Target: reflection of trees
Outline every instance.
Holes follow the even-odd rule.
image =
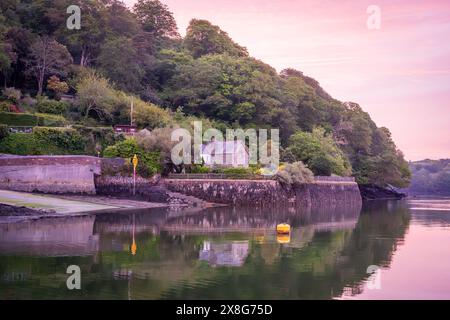
[[[130,254],[133,225],[132,215],[102,215],[97,217],[93,231],[99,238],[100,250],[96,256],[74,257],[14,257],[0,256],[0,274],[10,274],[14,271],[28,274],[26,279],[9,283],[0,282],[0,298],[111,298],[128,299],[130,287],[132,299],[178,298],[297,299],[321,298],[326,299],[341,295],[345,288],[352,288],[356,292],[367,275],[366,270],[369,265],[387,266],[397,246],[402,240],[409,223],[409,216],[405,207],[390,204],[365,207],[358,220],[358,211],[347,210],[289,211],[258,211],[252,212],[232,211],[228,208],[213,208],[196,215],[172,215],[162,209],[153,213],[144,212],[135,214],[136,228],[135,240],[138,248],[135,255]],[[248,255],[242,258],[242,266],[211,268],[208,262],[198,259],[205,240],[217,243],[229,243],[240,241],[248,242]],[[290,243],[286,245],[277,244],[275,234],[266,231],[258,235],[244,230],[256,228],[269,228],[282,221],[294,225]],[[65,267],[71,264],[79,264],[83,273],[82,292],[69,291],[65,287]],[[213,231],[232,224],[234,229],[224,233],[203,233],[189,232],[189,227],[205,226],[205,222]],[[188,227],[178,232],[164,230],[165,226],[184,224]],[[358,221],[351,227],[335,227],[344,221]],[[38,281],[39,286],[33,286]]]
[[[269,265],[262,245],[254,244],[245,264],[242,268],[230,270],[226,269],[218,269],[215,277],[218,281],[209,281],[210,285],[206,287],[198,286],[183,286],[170,290],[169,298],[186,298],[191,299],[207,297],[211,299],[227,298],[298,299],[327,299],[341,295],[345,287],[358,288],[363,280],[367,278],[366,270],[369,265],[388,265],[398,244],[402,241],[409,224],[409,216],[406,208],[399,206],[372,206],[364,209],[354,231],[342,230],[316,233],[308,246],[300,250],[285,250],[279,247],[279,256]]]

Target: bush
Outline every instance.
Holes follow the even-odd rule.
[[[20,101],[21,95],[21,91],[12,87],[8,88],[6,88],[2,90],[3,96],[4,96],[9,100],[14,103],[18,103]]]
[[[194,164],[195,165],[190,166],[190,173],[204,174],[209,173],[210,173],[210,168],[206,167],[206,166]]]
[[[60,115],[64,114],[67,110],[69,105],[65,102],[58,101],[54,100],[51,100],[45,97],[40,97],[42,98],[38,98],[36,105],[36,110],[41,113],[54,114]]]
[[[13,133],[10,134],[4,139],[0,141],[0,153],[5,153],[23,155],[38,155],[42,154],[39,144],[36,140],[33,134]]]
[[[0,125],[0,141],[7,137],[8,137],[9,133],[9,130],[7,125],[1,124]]]
[[[131,160],[135,153],[138,157],[138,163],[137,170],[138,174],[144,177],[148,177],[156,173],[161,172],[162,168],[161,163],[161,156],[159,152],[149,152],[145,151],[142,147],[138,146],[136,140],[132,139],[126,139],[115,144],[106,148],[103,153],[103,157],[111,158],[118,157],[126,159],[130,167],[129,172],[132,173]]]
[[[74,129],[42,127],[35,127],[33,130],[33,134],[35,138],[42,147],[45,153],[58,154],[80,154],[84,153],[85,146],[85,142],[80,134]]]
[[[285,185],[298,185],[303,184],[310,183],[314,181],[314,176],[312,172],[300,161],[290,164],[286,164],[276,175],[276,179],[281,183]]]
[[[317,175],[324,176],[329,176],[333,173],[333,169],[335,166],[335,164],[332,158],[325,154],[321,153],[313,156],[309,163],[309,166],[313,172]]]
[[[62,116],[58,115],[51,114],[37,113],[36,115],[38,118],[38,126],[55,127],[64,126],[68,124],[67,120]]]
[[[91,154],[96,155],[98,151],[104,150],[108,146],[112,145],[124,139],[121,135],[115,135],[112,127],[90,127],[79,125],[73,125],[72,128],[76,129],[80,134],[85,142],[85,154]]]
[[[0,112],[10,112],[10,110],[11,102],[7,101],[1,101],[0,104]]]

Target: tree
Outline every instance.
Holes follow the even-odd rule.
[[[36,78],[38,86],[38,95],[42,95],[44,80],[48,74],[65,75],[67,68],[73,61],[71,56],[66,47],[49,37],[45,36],[38,38],[33,44],[30,49],[30,53],[27,59],[28,72]]]
[[[144,31],[150,34],[153,38],[158,39],[166,37],[173,38],[179,37],[176,22],[172,13],[165,4],[163,4],[158,0],[139,0],[133,7],[134,12]]]
[[[312,133],[300,131],[291,136],[287,150],[290,153],[294,156],[297,161],[302,161],[317,175],[330,175],[333,173],[339,175],[351,175],[351,168],[350,164],[335,142],[330,134],[326,134],[324,129],[319,127],[315,127]]]
[[[140,91],[141,87],[141,81],[145,72],[140,65],[139,57],[135,49],[131,40],[124,37],[109,39],[102,47],[101,51],[97,59],[97,63],[100,71],[114,83],[119,89],[134,92]]]
[[[96,59],[108,33],[108,16],[107,11],[104,5],[101,1],[91,0],[85,0],[78,3],[82,13],[82,28],[79,30],[69,30],[64,23],[60,24],[60,28],[57,32],[58,38],[66,44],[70,51],[82,67],[83,66],[87,66]]]
[[[145,128],[152,129],[160,127],[163,127],[169,123],[170,119],[169,113],[165,110],[153,104],[145,102],[139,99],[134,99],[134,109],[133,118],[136,125],[141,128]]]
[[[91,73],[81,79],[77,86],[77,94],[79,103],[86,118],[90,115],[92,110],[100,120],[110,119],[113,108],[117,98],[107,79],[101,77],[93,73]]]
[[[69,89],[69,85],[65,82],[60,80],[58,76],[53,75],[48,79],[47,83],[47,87],[48,89],[53,91],[58,100],[61,96],[63,94],[67,93]]]
[[[232,56],[244,57],[249,55],[246,48],[239,45],[232,40],[226,32],[222,30],[216,25],[212,25],[209,21],[205,20],[192,19],[189,24],[184,42],[185,47],[188,49],[195,58],[208,54],[219,54],[226,53]]]
[[[276,175],[276,179],[281,183],[287,185],[299,185],[313,182],[314,176],[312,172],[305,166],[303,162],[299,161],[291,164],[290,163],[283,166],[281,168]]]

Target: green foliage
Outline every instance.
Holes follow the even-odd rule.
[[[116,135],[112,127],[88,127],[80,125],[73,125],[72,127],[82,136],[85,145],[84,152],[87,154],[96,155],[107,147],[113,145],[117,142],[123,139],[122,135]]]
[[[315,175],[329,175],[333,174],[342,175],[349,175],[351,172],[351,168],[349,163],[343,153],[336,144],[331,135],[325,133],[324,128],[314,128],[313,133],[305,132],[298,132],[292,136],[291,136],[287,150],[294,156],[295,160],[304,162],[313,171]]]
[[[134,11],[136,14],[138,20],[142,25],[143,29],[155,38],[168,37],[177,37],[179,36],[176,23],[172,13],[171,13],[166,5],[162,3],[158,0],[139,0],[134,7]]]
[[[134,99],[134,109],[133,118],[136,125],[140,128],[145,128],[152,129],[166,126],[170,121],[170,117],[169,113],[165,110],[153,104],[145,102],[139,99]]]
[[[309,162],[309,165],[316,175],[321,176],[331,176],[333,172],[334,168],[333,158],[330,156],[326,154],[322,153],[318,153],[313,156]]]
[[[67,121],[63,116],[51,114],[40,113],[36,113],[35,116],[37,117],[39,126],[58,127],[67,125]]]
[[[291,164],[287,164],[280,168],[275,177],[277,181],[285,185],[299,185],[313,182],[314,176],[312,172],[300,161]]]
[[[0,141],[0,153],[14,154],[23,155],[39,155],[43,154],[41,148],[43,147],[38,144],[38,142],[33,134],[13,133],[10,134],[4,139]]]
[[[32,87],[42,94],[45,81],[51,77],[47,87],[56,96],[67,89],[64,83],[77,91],[77,103],[65,114],[72,120],[92,126],[130,123],[130,97],[135,101],[134,122],[141,128],[180,127],[191,130],[191,121],[201,119],[207,125],[223,130],[227,127],[262,128],[279,128],[284,161],[303,160],[316,174],[354,174],[358,182],[400,186],[407,185],[411,176],[403,154],[395,146],[388,129],[378,128],[367,113],[355,103],[343,103],[332,98],[317,81],[294,69],[285,69],[279,74],[270,66],[249,56],[246,49],[233,41],[225,31],[207,21],[194,19],[190,22],[184,39],[180,39],[173,15],[167,7],[158,0],[139,0],[132,11],[119,1],[83,1],[78,3],[83,13],[81,30],[68,30],[65,24],[68,0],[53,1],[10,1],[0,16],[0,74],[5,83],[28,91]],[[15,125],[65,125],[65,120],[30,114],[14,116],[2,112],[0,123]],[[92,137],[92,132],[86,142],[86,152],[91,153],[113,142],[109,138],[104,141]],[[16,96],[7,98],[26,111],[34,111],[33,105]],[[40,107],[39,112],[62,114],[56,105]],[[167,160],[167,147],[171,145],[163,139],[162,157]],[[12,111],[3,102],[0,111]],[[152,141],[152,148],[142,147],[148,151],[158,149]],[[325,128],[317,135],[317,127]]]
[[[0,112],[8,112],[12,111],[10,109],[11,103],[8,101],[1,101],[0,104]]]
[[[92,111],[99,120],[111,119],[111,115],[116,98],[115,93],[108,80],[99,76],[95,73],[89,73],[78,82],[77,89],[78,102],[86,118],[87,118]]]
[[[210,168],[206,167],[207,166],[199,165],[196,164],[189,167],[190,174],[191,173],[204,174],[209,173],[211,172]]]
[[[83,154],[85,147],[85,143],[82,136],[74,129],[59,128],[41,127],[35,127],[33,130],[33,135],[36,141],[38,141],[40,148],[42,148],[43,154]]]
[[[131,39],[122,37],[109,40],[103,46],[97,61],[100,71],[108,78],[117,85],[120,90],[136,91],[140,89],[142,79],[144,75],[144,71],[141,66],[137,50],[133,47]]]
[[[409,194],[420,195],[437,195],[450,196],[450,159],[442,159],[440,160],[425,160],[413,162],[409,164],[412,174],[411,184],[407,190]]]
[[[156,173],[161,172],[161,157],[159,152],[148,152],[138,145],[135,139],[128,139],[119,142],[112,146],[107,147],[103,152],[103,156],[108,158],[119,157],[126,159],[130,162],[135,154],[138,156],[138,162],[137,171],[141,176],[146,177],[150,176]]]
[[[0,152],[5,153],[24,155],[66,154],[83,154],[84,152],[85,144],[81,135],[77,131],[73,129],[41,127],[35,127],[32,134],[16,133],[9,134],[9,135],[0,141]]]
[[[64,114],[67,110],[69,105],[65,102],[63,102],[55,100],[51,100],[46,97],[39,97],[35,106],[37,111],[41,113],[53,114],[60,115]]]
[[[217,173],[222,173],[231,176],[247,175],[252,174],[254,173],[253,169],[249,167],[250,168],[242,167],[224,167],[222,168],[218,168],[214,170]]]
[[[9,130],[7,125],[1,124],[0,125],[0,141],[9,136]]]
[[[0,123],[9,125],[10,126],[33,126],[38,125],[39,121],[37,116],[30,114],[22,113],[22,114],[6,112],[0,112]]]
[[[247,56],[248,54],[247,49],[235,43],[228,35],[225,31],[221,30],[218,26],[212,25],[209,21],[205,20],[192,19],[189,24],[184,41],[185,46],[195,58],[209,54],[221,54],[226,53],[233,56]]]

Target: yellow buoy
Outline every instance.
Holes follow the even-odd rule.
[[[278,224],[276,229],[278,234],[289,234],[290,232],[290,226],[289,224],[281,223],[283,224]]]

